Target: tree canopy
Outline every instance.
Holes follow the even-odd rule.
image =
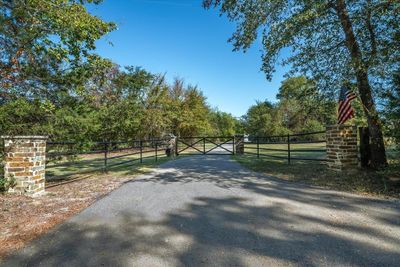
[[[3,96],[9,93],[15,93],[29,95],[48,92],[63,85],[70,87],[87,78],[87,73],[92,65],[105,64],[101,58],[92,53],[95,47],[95,41],[117,27],[113,22],[106,22],[88,12],[84,4],[99,4],[100,0],[36,0],[29,1],[19,0],[2,0],[0,7],[0,80]]]
[[[327,99],[315,89],[315,82],[302,76],[288,78],[282,82],[277,95],[278,102],[272,103],[266,101],[262,102],[258,101],[255,105],[251,106],[244,117],[245,131],[249,134],[259,136],[281,135],[306,132],[323,131],[326,125],[334,123],[336,116],[336,105],[335,101]]]
[[[375,103],[379,95],[386,90],[393,72],[399,68],[400,41],[398,43],[400,32],[400,1],[386,0],[357,0],[353,1],[337,0],[322,0],[314,1],[298,0],[288,1],[266,0],[204,0],[203,4],[205,8],[216,7],[232,21],[237,22],[237,27],[229,41],[233,42],[234,50],[247,50],[260,35],[263,44],[262,69],[265,73],[267,78],[271,79],[276,65],[279,61],[282,50],[290,49],[290,54],[279,63],[291,65],[291,74],[300,74],[312,77],[316,82],[318,89],[331,96],[347,81],[352,82],[356,85],[367,120],[371,138],[371,166],[377,168],[386,166],[386,159],[382,131],[382,123]]]

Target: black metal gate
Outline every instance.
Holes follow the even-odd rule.
[[[228,137],[178,137],[176,141],[176,154],[179,155],[233,155],[235,150],[235,137],[232,136]]]

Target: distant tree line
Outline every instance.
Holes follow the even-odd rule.
[[[278,90],[277,101],[273,103],[267,100],[263,101],[258,101],[248,109],[245,115],[240,118],[237,122],[236,129],[238,133],[244,133],[256,136],[284,135],[289,134],[319,131],[323,131],[326,125],[337,124],[337,96],[330,97],[318,90],[316,82],[304,76],[296,76],[285,79]],[[400,72],[396,72],[391,83],[391,87],[386,91],[384,96],[379,103],[381,117],[385,139],[385,143],[400,150]],[[348,121],[346,124],[353,125],[360,127],[367,127],[368,122],[364,112],[361,100],[358,98],[351,103],[356,113],[354,118]],[[350,88],[356,85],[349,84]]]
[[[82,141],[121,140],[145,138],[157,138],[169,133],[177,135],[199,135],[203,134],[224,135],[234,135],[233,117],[229,114],[211,108],[207,102],[205,97],[197,87],[184,84],[183,80],[177,79],[171,84],[167,83],[163,75],[154,74],[138,67],[122,67],[94,53],[96,40],[115,29],[116,25],[111,22],[106,22],[88,12],[87,5],[100,4],[100,0],[42,0],[32,1],[14,0],[0,3],[0,134],[44,134],[55,140]]]
[[[255,105],[251,106],[242,120],[243,127],[248,134],[260,136],[283,135],[297,133],[319,131],[324,131],[326,124],[334,124],[336,121],[336,102],[326,98],[318,91],[314,82],[303,76],[289,78],[283,81],[278,91],[276,104],[268,101],[258,102]]]
[[[182,79],[176,79],[172,84],[168,84],[163,76],[150,73],[140,68],[130,67],[123,68],[112,64],[108,67],[103,68],[87,80],[83,87],[78,91],[65,88],[58,88],[44,94],[27,95],[15,93],[7,95],[2,101],[0,108],[0,131],[4,134],[39,134],[48,135],[54,140],[80,141],[125,140],[159,138],[171,133],[180,136],[211,135],[233,135],[235,131],[235,120],[230,114],[211,108],[202,92],[196,86],[186,85]]]

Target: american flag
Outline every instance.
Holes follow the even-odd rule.
[[[354,116],[354,111],[352,107],[351,106],[351,102],[357,97],[356,94],[350,91],[345,87],[342,87],[340,93],[339,99],[338,116],[338,124],[343,124],[349,119],[353,118]]]

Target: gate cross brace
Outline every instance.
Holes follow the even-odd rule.
[[[193,143],[189,144],[183,141],[178,139],[177,143],[178,142],[181,142],[183,144],[187,146],[187,147],[177,152],[180,153],[190,148],[192,148],[200,152],[201,153],[202,153],[204,152],[200,150],[193,146],[201,142],[201,140],[202,142],[204,138],[201,138],[201,139]]]
[[[215,145],[216,146],[212,148],[205,152],[205,154],[206,154],[219,147],[225,150],[230,153],[232,153],[234,152],[226,148],[221,146],[231,141],[233,141],[233,139],[230,139],[222,143],[220,143],[218,144],[206,138],[203,138],[207,141]]]

